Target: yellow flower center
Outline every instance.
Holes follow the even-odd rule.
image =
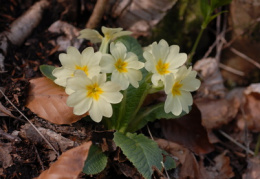
[[[103,91],[96,82],[95,84],[94,82],[94,84],[86,86],[87,90],[87,97],[94,98],[92,99],[98,100],[100,96],[103,92]]]
[[[182,84],[178,81],[176,82],[175,82],[172,88],[172,95],[174,96],[181,95],[181,93],[180,88],[184,85]]]
[[[128,71],[126,67],[127,67],[128,63],[123,61],[120,59],[119,58],[115,64],[116,69],[121,73],[124,73]]]
[[[170,71],[168,71],[169,65],[169,63],[163,63],[163,62],[160,58],[159,61],[157,63],[156,67],[157,71],[160,75],[164,75],[168,73],[170,73]]]
[[[84,71],[87,76],[88,76],[88,68],[85,64],[85,66],[80,66],[76,65],[75,68],[76,70],[80,70]]]

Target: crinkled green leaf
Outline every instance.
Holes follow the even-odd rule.
[[[105,166],[106,168],[108,158],[107,157],[98,146],[94,145],[92,145],[89,151],[88,157],[85,163],[85,165],[83,169],[83,172],[89,175],[92,175],[97,174],[104,170]]]
[[[40,70],[42,73],[44,75],[48,78],[52,80],[52,81],[56,79],[56,77],[52,75],[52,71],[56,68],[54,66],[48,65],[41,65],[40,68]]]
[[[153,173],[153,167],[157,167],[160,171],[162,168],[161,162],[163,161],[162,152],[159,148],[156,142],[148,138],[142,134],[136,135],[138,134],[126,133],[128,134],[123,134],[119,132],[115,132],[114,135],[114,140],[116,144],[116,145],[120,147],[123,153],[133,164],[137,169],[143,176],[144,178],[149,179],[150,179]]]

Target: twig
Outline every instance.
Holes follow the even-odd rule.
[[[254,152],[252,150],[248,149],[244,146],[238,142],[230,136],[221,130],[219,130],[220,133],[228,139],[239,147],[248,152],[249,154],[254,155]]]
[[[1,129],[0,130],[0,135],[2,135],[5,139],[16,142],[20,142],[21,140],[19,137],[13,136],[5,132]]]
[[[92,14],[89,19],[88,23],[86,24],[86,28],[88,28],[93,29],[97,27],[101,20],[105,12],[105,10],[107,6],[109,0],[97,0],[95,7]]]
[[[234,48],[232,47],[230,47],[230,50],[237,55],[246,60],[250,63],[254,65],[258,68],[260,69],[260,64],[246,55],[245,54],[240,52]]]
[[[236,75],[244,77],[243,76],[245,75],[244,72],[237,70],[231,67],[225,65],[221,63],[219,63],[219,67],[223,69]]]
[[[150,136],[153,141],[154,139],[152,135],[148,125],[147,124],[147,129]]]
[[[58,157],[59,155],[59,154],[51,144],[43,135],[35,126],[20,110],[13,104],[3,92],[0,88],[0,92],[10,104],[14,107],[16,111],[20,113],[32,126],[37,132],[45,141],[53,150],[57,155]]]
[[[0,39],[1,43],[0,44],[0,48],[3,52],[0,52],[0,72],[4,72],[4,62],[5,56],[7,53],[8,45],[8,41],[15,45],[21,45],[26,38],[30,35],[33,30],[39,23],[42,17],[43,11],[48,7],[50,3],[46,0],[41,0],[35,4],[21,16],[13,22],[10,26],[10,31],[5,31],[1,33],[0,34]]]

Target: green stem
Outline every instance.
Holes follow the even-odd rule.
[[[256,145],[254,153],[254,156],[257,156],[259,152],[260,144],[260,134],[259,132],[258,137],[257,144]]]
[[[109,43],[110,40],[108,40],[104,37],[102,40],[101,47],[100,45],[99,51],[103,53],[104,54],[108,53],[108,49]]]
[[[197,48],[198,44],[205,29],[204,25],[205,27],[204,22],[202,26],[201,27],[201,31],[200,29],[199,35],[198,35],[196,40],[190,53],[190,56],[188,60],[187,59],[187,64],[190,64],[192,61],[192,59],[194,55]]]
[[[127,127],[127,132],[134,132],[139,129],[139,126],[145,116],[149,115],[149,114],[158,108],[160,108],[163,104],[164,106],[164,103],[160,103],[160,104],[155,105],[147,109],[143,112],[131,123],[130,122],[128,129]]]

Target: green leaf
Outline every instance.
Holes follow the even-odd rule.
[[[218,13],[211,16],[210,17],[208,20],[207,24],[211,22],[213,20],[218,16],[223,13],[226,13],[228,11],[222,11]]]
[[[174,168],[176,168],[176,164],[174,159],[165,151],[163,151],[163,154],[165,158],[164,164],[165,170],[170,170]]]
[[[86,161],[83,170],[83,172],[89,175],[92,175],[97,174],[104,170],[105,166],[106,168],[108,158],[107,157],[98,146],[94,145],[93,144],[90,148],[87,160]]]
[[[52,71],[56,68],[54,66],[46,65],[41,65],[40,67],[40,71],[41,71],[43,75],[52,80],[52,81],[56,79],[56,77],[52,75]]]
[[[162,152],[159,148],[156,142],[148,138],[142,134],[137,135],[137,134],[128,133],[125,135],[119,132],[115,132],[114,135],[114,140],[116,144],[116,145],[120,147],[123,153],[133,164],[137,169],[143,176],[144,178],[149,179],[150,179],[153,173],[153,171],[152,167],[157,167],[160,171],[162,168],[161,161],[163,161]]]
[[[152,122],[157,119],[172,119],[179,118],[187,114],[186,112],[182,111],[182,113],[178,116],[173,115],[170,111],[170,113],[165,113],[164,108],[164,103],[161,103],[147,108],[141,109],[137,116],[141,122],[137,127],[136,125],[136,130],[140,129],[145,126],[148,122]],[[190,112],[191,108],[191,106],[189,109]],[[130,131],[132,131],[131,129]]]
[[[200,9],[205,20],[209,14],[210,15],[209,13],[211,9],[211,5],[210,7],[208,0],[200,0]]]

